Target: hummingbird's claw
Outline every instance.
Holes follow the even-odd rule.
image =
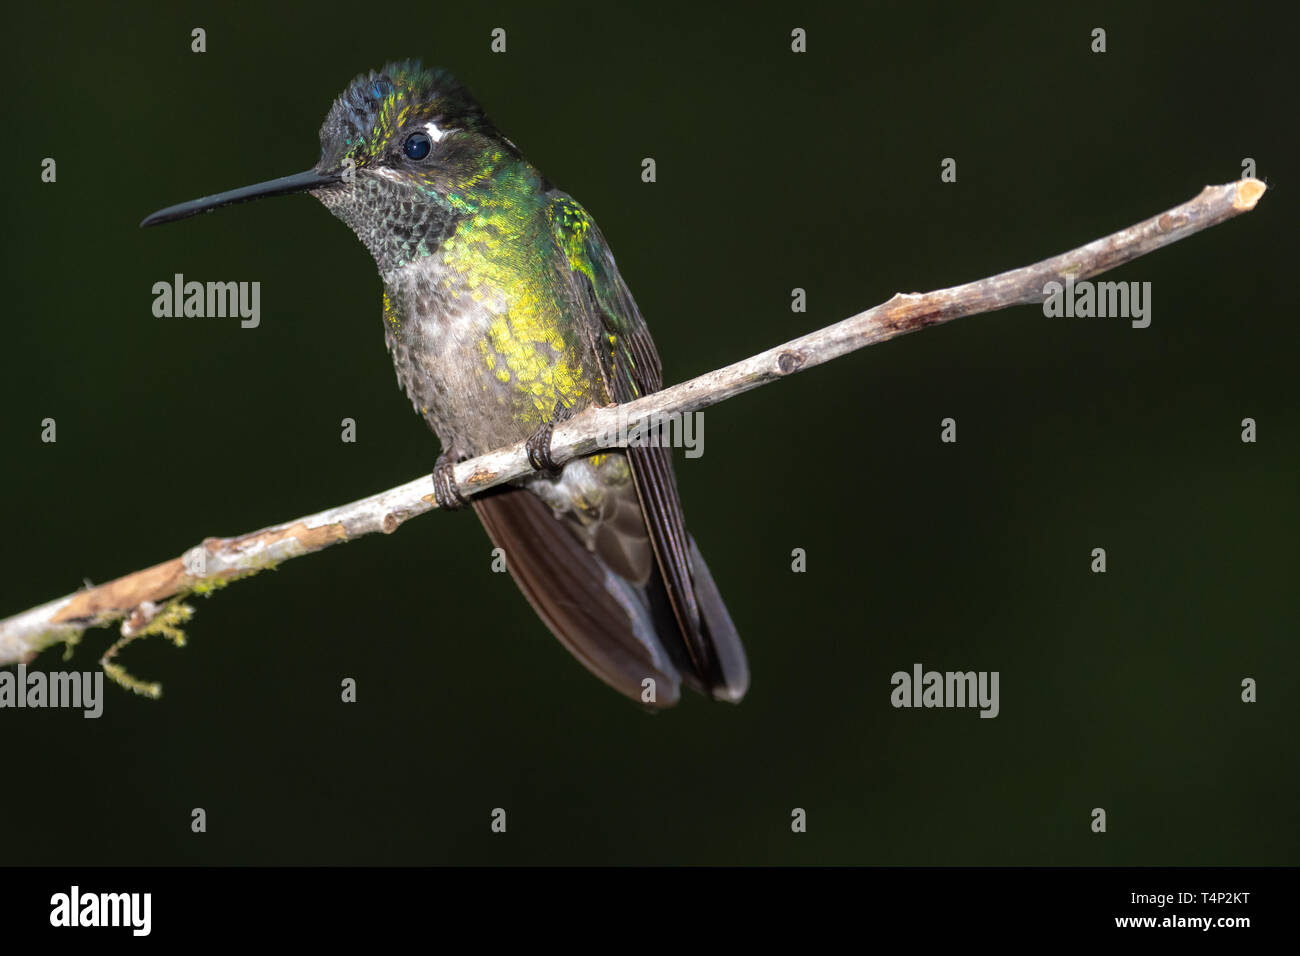
[[[547,422],[542,424],[526,442],[526,446],[529,463],[536,472],[555,473],[560,469],[551,456],[551,442],[555,423]]]
[[[465,507],[469,502],[459,491],[454,476],[454,469],[457,459],[444,451],[436,461],[432,474],[435,499],[440,509],[455,510]]]

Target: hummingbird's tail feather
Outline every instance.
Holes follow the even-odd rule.
[[[687,533],[667,447],[657,445],[628,447],[627,453],[666,596],[690,659],[680,662],[684,676],[699,678],[690,682],[717,699],[738,703],[748,687],[748,670],[743,647],[705,562]],[[654,575],[648,594],[655,602]]]
[[[738,633],[693,536],[688,534],[696,600],[700,610],[702,629],[706,638],[714,647],[722,679],[711,690],[715,698],[738,704],[743,698],[749,686],[749,672],[746,655]]]
[[[658,634],[660,628],[636,587],[612,571],[596,554],[586,548],[548,505],[531,492],[518,488],[504,488],[472,498],[473,507],[494,545],[503,549],[508,571],[539,616],[570,653],[599,678],[624,695],[659,709],[679,701],[681,676]],[[653,692],[644,681],[653,679]]]

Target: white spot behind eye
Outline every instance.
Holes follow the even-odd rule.
[[[438,127],[434,122],[430,121],[425,124],[424,128],[434,143],[438,142],[451,130],[444,130]]]

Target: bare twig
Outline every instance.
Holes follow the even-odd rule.
[[[895,336],[959,317],[1044,301],[1046,283],[1089,278],[1252,209],[1266,189],[1262,181],[1247,179],[1204,189],[1197,197],[1150,219],[1046,261],[959,286],[923,294],[899,294],[883,304],[749,358],[624,405],[589,409],[554,429],[551,457],[558,463],[599,450],[601,441],[650,419],[702,409],[749,390]],[[51,643],[75,641],[84,629],[121,620],[124,639],[150,633],[171,633],[188,612],[178,602],[189,594],[202,593],[284,561],[374,532],[391,533],[406,520],[435,508],[427,475],[397,487],[323,512],[233,538],[209,538],[180,557],[64,597],[0,621],[0,664],[28,660]],[[532,472],[523,442],[464,462],[455,468],[455,479],[464,494],[471,495]]]

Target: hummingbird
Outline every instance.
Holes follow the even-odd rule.
[[[520,590],[547,627],[578,661],[615,690],[655,710],[677,703],[682,684],[715,699],[739,703],[750,679],[743,645],[695,540],[687,533],[668,448],[652,442],[608,449],[555,466],[550,446],[553,427],[588,406],[628,402],[661,389],[663,372],[655,344],[600,229],[583,206],[544,177],[490,121],[469,91],[448,73],[408,59],[356,77],[331,106],[320,130],[321,158],[310,170],[164,208],[141,222],[148,227],[262,197],[308,192],[351,229],[372,255],[382,280],[382,328],[401,388],[438,438],[442,448],[432,472],[434,498],[442,508],[472,507]],[[455,485],[455,463],[521,441],[527,441],[530,475],[466,500]]]

